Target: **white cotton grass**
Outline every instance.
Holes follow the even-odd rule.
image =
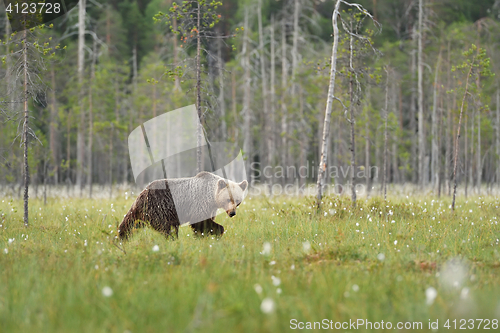
[[[358,292],[360,288],[359,287],[357,284],[355,284],[352,286],[352,290],[355,292]]]
[[[450,289],[455,288],[460,288],[468,277],[468,265],[462,259],[454,258],[447,261],[442,267],[440,271],[440,281],[442,285],[446,288]]]
[[[261,284],[255,284],[254,286],[254,290],[255,290],[257,294],[261,294],[263,290],[263,288],[259,285]]]
[[[274,286],[279,286],[281,283],[281,279],[277,277],[273,276],[271,276],[272,282]]]
[[[303,242],[303,251],[307,253],[308,252],[311,250],[311,245],[308,241],[304,241],[306,242]]]
[[[460,298],[463,300],[467,299],[469,294],[469,288],[466,287],[462,289],[460,294]]]
[[[159,246],[158,245],[154,245],[152,249],[153,252],[158,252],[159,250]]]
[[[438,294],[436,289],[434,287],[430,287],[426,289],[425,293],[426,297],[426,301],[427,305],[432,305]]]
[[[263,247],[263,249],[262,254],[265,255],[269,255],[271,251],[271,247],[272,248],[270,243],[268,242],[264,242]]]
[[[108,297],[112,296],[113,295],[113,291],[109,286],[105,286],[102,290],[102,292],[103,296]]]
[[[268,314],[273,313],[275,310],[276,305],[275,304],[274,300],[270,298],[265,298],[262,302],[260,308],[263,313]]]
[[[5,254],[9,254],[7,253],[9,252],[7,248],[5,248],[4,251]]]
[[[383,253],[379,253],[377,256],[377,258],[380,262],[381,261],[385,260],[385,255]]]

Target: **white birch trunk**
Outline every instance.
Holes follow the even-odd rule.
[[[281,64],[282,62],[281,93],[281,152],[281,160],[282,166],[285,170],[287,166],[287,134],[288,130],[287,125],[287,108],[286,104],[287,82],[287,70],[286,47],[286,22],[284,18],[282,21],[282,57]],[[286,179],[286,174],[282,180],[283,185]]]
[[[275,161],[275,94],[275,45],[274,16],[271,17],[270,36],[270,44],[271,52],[270,67],[271,65],[270,74],[270,103],[269,126],[269,132],[268,161],[272,167],[274,165]],[[271,183],[275,182],[273,178],[274,173],[272,173]]]
[[[332,16],[333,36],[334,41],[333,42],[332,52],[330,68],[330,77],[326,107],[325,112],[325,117],[323,127],[323,133],[321,145],[322,147],[320,160],[320,164],[318,169],[317,190],[317,206],[320,208],[324,185],[325,183],[325,175],[327,171],[328,150],[327,152],[328,141],[330,137],[330,123],[332,110],[332,106],[334,98],[334,93],[336,72],[336,68],[339,32],[337,24],[337,18],[339,14],[339,9],[341,1],[337,0]]]

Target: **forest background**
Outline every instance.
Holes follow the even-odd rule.
[[[391,184],[414,184],[415,189],[450,194],[452,190],[453,156],[466,75],[452,69],[464,61],[462,53],[474,44],[485,49],[495,76],[474,78],[477,88],[467,95],[460,144],[457,178],[462,191],[491,191],[500,184],[500,33],[500,0],[422,0],[423,16],[419,24],[419,0],[359,0],[381,25],[381,30],[366,20],[359,33],[370,37],[378,53],[360,49],[356,51],[355,64],[360,70],[360,86],[354,108],[356,182],[369,191],[380,185],[385,158],[387,182]],[[160,12],[166,13],[173,4],[168,0],[89,1],[85,2],[83,48],[78,48],[79,18],[77,1],[65,1],[74,7],[68,14],[54,21],[54,28],[40,33],[37,38],[56,41],[62,47],[39,74],[45,85],[36,101],[30,100],[31,128],[38,139],[29,140],[30,181],[37,196],[39,185],[64,185],[71,195],[91,196],[94,184],[109,186],[111,196],[113,184],[133,184],[127,140],[128,134],[141,123],[165,112],[196,103],[192,74],[195,51],[191,44],[184,44],[164,20],[155,23],[154,16]],[[222,19],[210,31],[229,38],[203,39],[202,68],[204,120],[217,138],[236,143],[243,148],[249,179],[254,183],[305,185],[316,181],[328,87],[332,39],[331,19],[334,2],[313,0],[245,1],[226,0],[217,10]],[[20,144],[19,110],[14,107],[3,110],[0,125],[0,183],[4,194],[20,196],[23,183],[23,149]],[[349,120],[341,103],[334,102],[330,136],[328,184],[348,184],[351,161],[351,136]],[[345,105],[349,105],[348,73],[349,37],[341,28],[337,84],[335,94]],[[2,101],[5,105],[12,88],[8,59],[2,66]],[[2,8],[1,36],[6,40],[11,31]],[[181,76],[171,75],[178,64],[185,65]],[[2,44],[0,53],[9,55],[9,44]],[[342,15],[347,25],[352,14],[345,11]],[[307,166],[307,172],[299,174],[300,166]],[[384,137],[387,117],[387,143]]]

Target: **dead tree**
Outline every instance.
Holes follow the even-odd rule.
[[[47,86],[42,79],[41,73],[47,70],[46,60],[54,56],[57,46],[51,46],[49,42],[41,41],[43,29],[49,29],[39,23],[40,17],[33,15],[23,15],[23,31],[19,33],[15,32],[8,36],[6,41],[0,41],[8,46],[9,53],[3,56],[4,61],[9,64],[7,76],[14,81],[12,85],[14,89],[8,90],[9,96],[1,96],[10,102],[0,111],[11,119],[18,122],[18,134],[15,139],[20,138],[20,142],[23,149],[23,181],[24,193],[23,197],[24,203],[24,226],[29,227],[29,196],[30,172],[28,155],[31,138],[40,142],[31,126],[30,121],[33,117],[30,102],[39,103],[45,96]],[[18,109],[18,105],[22,105],[22,110]]]
[[[460,70],[463,72],[467,72],[466,82],[462,99],[457,130],[457,134],[455,142],[455,149],[453,167],[453,172],[454,186],[452,204],[452,210],[455,210],[456,191],[457,185],[457,179],[456,175],[458,159],[460,131],[462,118],[467,97],[470,95],[471,85],[475,85],[475,89],[477,92],[479,80],[477,80],[471,84],[470,79],[473,75],[477,77],[482,76],[490,76],[491,74],[489,67],[489,60],[486,56],[485,49],[477,48],[473,43],[471,47],[472,48],[462,53],[466,59],[461,65],[452,67],[452,71]]]

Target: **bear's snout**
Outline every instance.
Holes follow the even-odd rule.
[[[233,217],[237,214],[236,213],[233,209],[233,211],[226,212],[228,213],[229,217]]]

